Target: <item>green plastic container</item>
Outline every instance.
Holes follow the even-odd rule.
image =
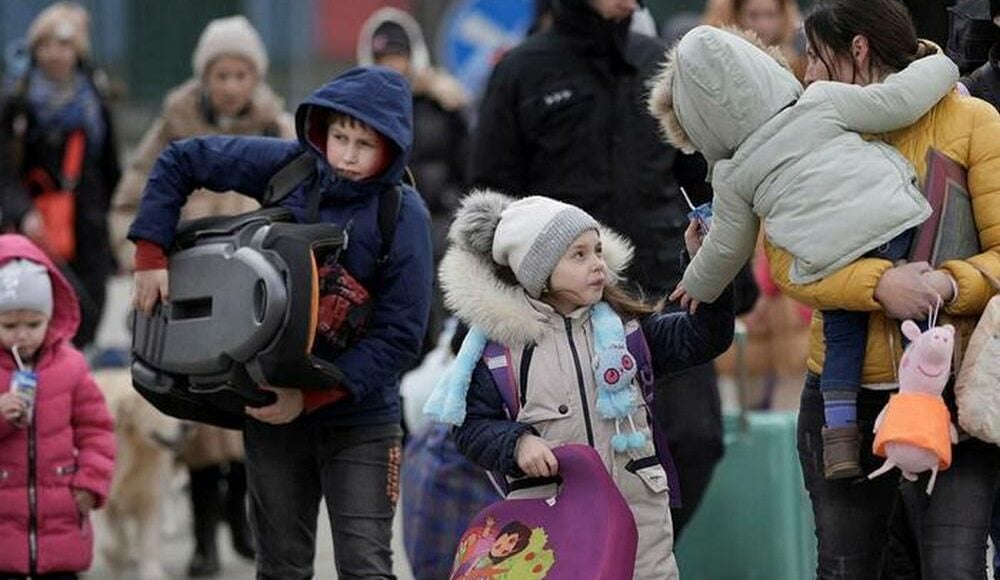
[[[676,552],[682,578],[701,580],[809,580],[815,578],[816,544],[811,507],[803,485],[796,447],[796,412],[771,412],[767,411],[725,416],[726,453],[719,465],[698,511],[684,532]]]

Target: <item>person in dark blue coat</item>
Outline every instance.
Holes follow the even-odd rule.
[[[310,191],[319,191],[318,220],[348,226],[351,241],[341,258],[342,265],[372,293],[374,306],[365,335],[333,360],[345,377],[344,383],[319,392],[274,388],[278,400],[269,406],[247,410],[245,441],[252,525],[258,542],[257,578],[312,578],[319,499],[326,498],[333,535],[337,572],[340,577],[392,577],[391,526],[398,494],[400,443],[399,375],[418,356],[427,321],[433,272],[429,216],[418,192],[404,185],[392,246],[385,264],[377,264],[382,241],[378,223],[380,195],[387,188],[400,186],[412,141],[412,97],[405,78],[388,68],[352,68],[316,91],[299,106],[295,116],[298,142],[259,137],[200,137],[174,143],[156,160],[128,238],[137,243],[134,306],[149,313],[159,300],[169,300],[165,251],[173,242],[180,209],[191,190],[238,191],[262,200],[270,177],[305,151],[314,154],[317,171],[281,203],[302,222],[310,221]]]

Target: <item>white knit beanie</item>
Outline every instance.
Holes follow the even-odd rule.
[[[493,260],[500,265],[509,266],[519,282],[531,296],[537,298],[541,295],[558,263],[567,249],[580,234],[591,229],[597,230],[599,225],[596,220],[580,208],[545,197],[533,196],[512,202],[503,209],[493,238],[492,249]]]
[[[192,64],[195,76],[201,79],[211,61],[222,56],[232,56],[245,58],[254,65],[258,74],[262,79],[266,76],[268,65],[268,56],[264,45],[257,31],[243,15],[212,20],[205,28],[200,37],[192,57]]]
[[[51,316],[53,307],[52,283],[47,269],[42,265],[26,259],[14,259],[0,266],[0,312],[6,312],[16,310],[27,310],[41,312],[47,316]]]

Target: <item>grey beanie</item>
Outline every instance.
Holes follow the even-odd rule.
[[[531,296],[537,298],[541,295],[558,263],[567,249],[579,235],[588,230],[598,230],[599,223],[583,210],[571,205],[541,196],[533,196],[512,202],[503,209],[492,242],[492,257],[496,263],[510,267],[519,282]]]
[[[28,310],[42,312],[47,316],[51,316],[53,307],[52,283],[48,271],[45,266],[29,260],[17,259],[8,262],[0,267],[0,312],[6,312],[16,310]]]

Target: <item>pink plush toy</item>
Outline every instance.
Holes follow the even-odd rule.
[[[931,494],[939,470],[947,469],[951,462],[951,445],[957,442],[957,431],[950,419],[950,413],[941,396],[949,378],[954,346],[954,327],[950,325],[933,327],[923,334],[914,322],[907,320],[901,325],[902,332],[911,342],[901,359],[899,371],[899,393],[891,397],[889,402],[876,419],[873,453],[886,458],[885,464],[868,476],[870,480],[897,466],[908,481],[916,481],[917,474],[929,470],[933,471],[925,493]]]

